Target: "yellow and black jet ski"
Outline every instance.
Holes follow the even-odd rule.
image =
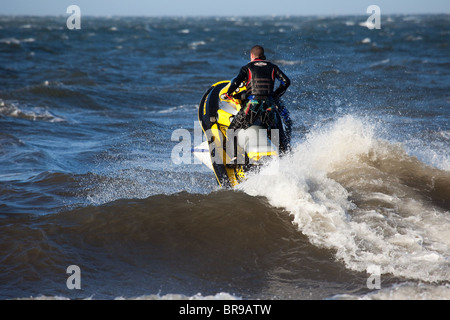
[[[245,102],[245,85],[243,84],[238,88],[232,98],[226,95],[231,81],[221,81],[210,87],[203,96],[199,105],[198,118],[207,141],[194,148],[194,155],[213,170],[220,186],[227,187],[234,187],[245,180],[247,174],[251,171],[256,170],[263,164],[274,157],[278,157],[289,148],[291,123],[287,110],[283,107],[283,116],[277,116],[280,122],[277,130],[270,130],[259,122],[255,123],[246,130],[227,130],[234,118]],[[280,115],[281,108],[278,102],[276,113]]]

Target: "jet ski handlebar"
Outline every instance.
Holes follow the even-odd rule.
[[[233,95],[228,95],[230,94],[226,93],[221,96],[221,99],[226,100],[235,100],[233,99],[242,100],[246,100],[247,98],[247,92],[245,91],[243,91]]]

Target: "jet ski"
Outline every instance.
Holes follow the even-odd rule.
[[[204,142],[193,150],[194,155],[213,171],[220,186],[227,188],[232,188],[245,181],[249,174],[258,170],[271,159],[279,157],[289,150],[290,144],[291,121],[287,110],[279,100],[276,104],[276,110],[277,128],[268,128],[258,120],[247,129],[235,130],[227,130],[236,115],[245,103],[246,86],[243,82],[231,98],[227,94],[231,81],[221,81],[211,86],[204,94],[198,107],[198,120],[202,128],[204,136]]]

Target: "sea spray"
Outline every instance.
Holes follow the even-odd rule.
[[[377,157],[384,159],[394,150],[402,147],[377,139],[375,134],[376,128],[363,120],[350,116],[345,116],[326,126],[312,130],[305,140],[296,146],[291,154],[280,160],[276,167],[269,164],[260,174],[251,177],[237,188],[251,195],[266,197],[273,206],[286,209],[291,215],[300,232],[307,236],[312,244],[332,250],[335,254],[337,260],[342,261],[348,269],[364,272],[372,265],[380,266],[381,273],[433,282],[449,280],[448,246],[450,225],[449,219],[439,207],[429,207],[422,202],[414,203],[414,190],[403,185],[395,174],[373,169],[373,161],[377,162]],[[368,184],[383,184],[383,179],[396,186],[383,192],[373,192],[371,188],[361,189]],[[407,155],[403,153],[404,160],[399,156],[395,158],[400,165],[411,162]],[[371,175],[363,175],[369,171]],[[352,182],[354,187],[348,187]],[[377,205],[370,205],[375,201]],[[347,183],[341,183],[341,179]]]

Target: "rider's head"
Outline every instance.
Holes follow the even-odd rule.
[[[257,45],[253,47],[250,52],[251,60],[253,61],[256,59],[266,60],[265,54],[264,52],[264,48],[261,46]]]

